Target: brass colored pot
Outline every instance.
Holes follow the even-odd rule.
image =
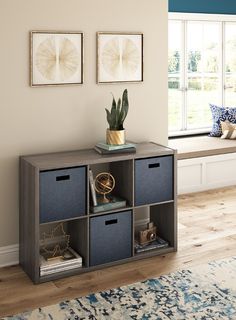
[[[125,144],[125,130],[111,130],[107,129],[106,134],[106,142],[107,144],[116,145],[120,145]]]

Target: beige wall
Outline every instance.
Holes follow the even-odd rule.
[[[83,147],[93,146],[95,142],[103,139],[106,127],[105,113],[104,108],[111,105],[111,91],[117,96],[121,95],[123,89],[128,88],[130,103],[130,111],[125,124],[128,138],[137,141],[151,140],[165,144],[167,140],[167,0],[39,0],[0,0],[0,156],[0,247],[18,243],[18,155],[76,149]],[[81,86],[29,88],[29,30],[70,30],[83,31],[85,36],[85,83]],[[95,39],[96,31],[140,31],[144,33],[144,83],[135,84],[96,85],[96,78]]]

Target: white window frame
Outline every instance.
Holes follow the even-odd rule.
[[[225,23],[228,22],[236,23],[236,15],[227,15],[211,14],[177,13],[168,13],[168,20],[185,21],[195,21],[216,22],[221,23],[221,40],[220,38],[221,43],[220,64],[219,69],[220,76],[221,96],[221,102],[224,106],[225,98],[225,72],[222,71],[225,70],[224,48],[223,48],[225,33]],[[169,137],[178,136],[183,136],[206,133],[210,132],[211,128],[206,128],[202,129],[198,129],[190,130],[183,129],[179,131],[169,131]],[[182,64],[186,74],[186,69],[185,64],[187,60],[186,54],[186,39],[183,37],[186,37],[186,30],[183,30],[182,52],[184,53],[182,59],[183,59]],[[187,108],[186,101],[184,101],[184,106],[182,114],[182,123],[185,123],[184,127],[187,128]],[[183,81],[186,82],[186,75],[185,73]],[[186,28],[186,23],[183,23],[183,28]],[[185,83],[183,83],[183,88],[186,88]],[[186,94],[185,97],[186,100]]]

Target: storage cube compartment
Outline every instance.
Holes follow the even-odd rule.
[[[101,203],[103,196],[96,191],[95,192],[98,207],[94,206],[94,203],[92,194],[91,185],[90,186],[90,201],[89,199],[90,207],[90,212],[95,213],[105,211],[116,210],[119,208],[129,207],[133,205],[133,160],[127,160],[125,161],[121,161],[104,163],[92,165],[89,168],[92,172],[94,183],[97,175],[101,173],[110,173],[114,178],[115,182],[115,186],[111,193],[106,194],[106,198],[110,200],[110,204],[105,204]]]
[[[134,254],[138,254],[151,252],[160,250],[165,249],[170,247],[174,247],[175,241],[174,231],[175,229],[175,222],[174,218],[173,209],[174,203],[167,203],[165,204],[156,205],[148,207],[142,207],[134,209]]]
[[[135,206],[137,206],[173,200],[173,156],[163,156],[159,157],[155,157],[135,160],[135,196]]]
[[[132,255],[132,212],[131,210],[128,211],[120,212],[104,215],[92,217],[90,219],[90,266],[94,266],[131,257]]]
[[[81,219],[57,223],[44,224],[40,226],[39,256],[40,276],[48,276],[52,274],[73,270],[77,270],[88,266],[88,228],[87,218],[83,218]],[[67,248],[68,246],[68,250],[64,250]]]
[[[165,240],[168,241],[170,247],[175,247],[176,245],[176,240],[175,242],[176,236],[177,228],[175,216],[175,204],[173,201],[172,203],[168,203],[159,205],[156,205],[150,206],[150,221],[153,221],[154,223],[157,227],[157,235],[158,235]]]
[[[39,182],[39,186],[40,192],[39,196],[40,202],[39,201],[40,209],[40,223],[55,221],[66,219],[75,218],[86,214],[86,189],[87,185],[86,168],[85,166],[67,169],[63,169],[46,171],[40,171]]]

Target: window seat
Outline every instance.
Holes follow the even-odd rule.
[[[169,140],[169,146],[177,150],[178,168],[178,194],[190,193],[228,186],[236,185],[236,140],[227,140],[205,136],[199,136],[197,137],[189,137]]]
[[[232,153],[236,152],[236,140],[222,139],[217,137],[201,136],[195,137],[190,137],[170,139],[168,145],[172,148],[177,150],[177,156],[178,160],[210,156],[223,154]]]

